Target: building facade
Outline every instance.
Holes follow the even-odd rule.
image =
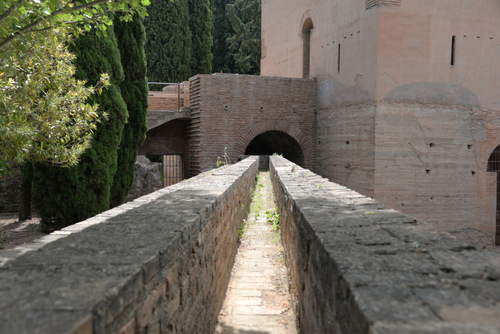
[[[494,162],[500,141],[500,1],[489,0],[262,0],[262,76],[317,78],[317,88],[316,171],[334,181],[372,197],[384,204],[427,222],[442,230],[454,230],[470,227],[492,232],[497,231],[497,168]]]

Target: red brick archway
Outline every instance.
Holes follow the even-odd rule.
[[[314,156],[314,151],[311,139],[306,137],[296,125],[284,121],[276,120],[269,120],[254,124],[243,132],[240,137],[235,146],[235,150],[237,154],[243,155],[246,149],[252,140],[261,134],[272,131],[277,131],[285,133],[295,140],[299,145],[302,150],[304,158],[304,164],[306,168],[312,168]]]
[[[194,175],[214,167],[219,156],[227,155],[229,161],[235,162],[244,155],[247,147],[254,138],[266,132],[273,131],[283,132],[297,142],[304,155],[304,167],[311,169],[314,165],[314,140],[316,116],[316,81],[312,79],[285,78],[227,74],[199,75],[190,79],[190,93],[191,121],[186,130],[189,149],[188,158],[189,174]],[[277,136],[278,142],[282,139]],[[276,146],[275,142],[270,146]]]

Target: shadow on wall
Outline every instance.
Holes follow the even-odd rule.
[[[386,99],[387,102],[400,103],[434,104],[457,105],[469,107],[473,109],[480,109],[480,103],[478,97],[469,90],[459,85],[452,83],[435,83],[425,82],[423,83],[419,83],[397,87],[388,93]]]
[[[285,132],[277,131],[267,131],[257,136],[250,142],[245,151],[244,155],[269,155],[278,154],[300,166],[304,166],[304,154],[298,142]]]
[[[354,79],[353,85],[345,85],[338,82],[331,76],[322,77],[318,78],[318,90],[317,94],[318,98],[318,105],[320,109],[325,108],[338,107],[356,104],[372,103],[373,100],[368,91],[362,87],[363,83],[363,75],[359,74]]]

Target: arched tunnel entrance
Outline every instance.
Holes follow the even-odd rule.
[[[296,140],[286,133],[281,131],[267,131],[257,136],[250,142],[245,151],[245,155],[271,155],[275,153],[280,154],[285,158],[298,165],[304,166],[304,154],[299,144]]]

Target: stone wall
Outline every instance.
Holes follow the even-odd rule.
[[[344,187],[330,182],[279,157],[271,157],[270,168],[275,195],[280,212],[280,225],[286,260],[291,276],[292,285],[297,302],[297,311],[301,333],[386,334],[435,333],[498,333],[500,329],[500,257],[496,251],[478,251],[459,242],[449,234],[432,230],[429,225],[417,221]]]
[[[379,202],[430,223],[440,230],[452,231],[468,227],[491,232],[495,232],[496,173],[487,172],[487,161],[491,151],[480,154],[483,145],[499,137],[500,131],[498,127],[494,130],[488,124],[488,113],[462,106],[401,104],[382,104],[377,107],[375,149],[375,199]]]
[[[79,333],[212,333],[226,290],[237,247],[239,225],[246,214],[258,167],[258,157],[250,157],[235,165],[220,168],[158,191],[51,234],[29,245],[6,251],[0,258],[0,333]]]
[[[360,192],[366,196],[374,196],[375,152],[375,106],[363,104],[348,106],[336,109],[328,108],[319,110],[317,119],[317,164],[316,171],[323,176],[335,182]]]

